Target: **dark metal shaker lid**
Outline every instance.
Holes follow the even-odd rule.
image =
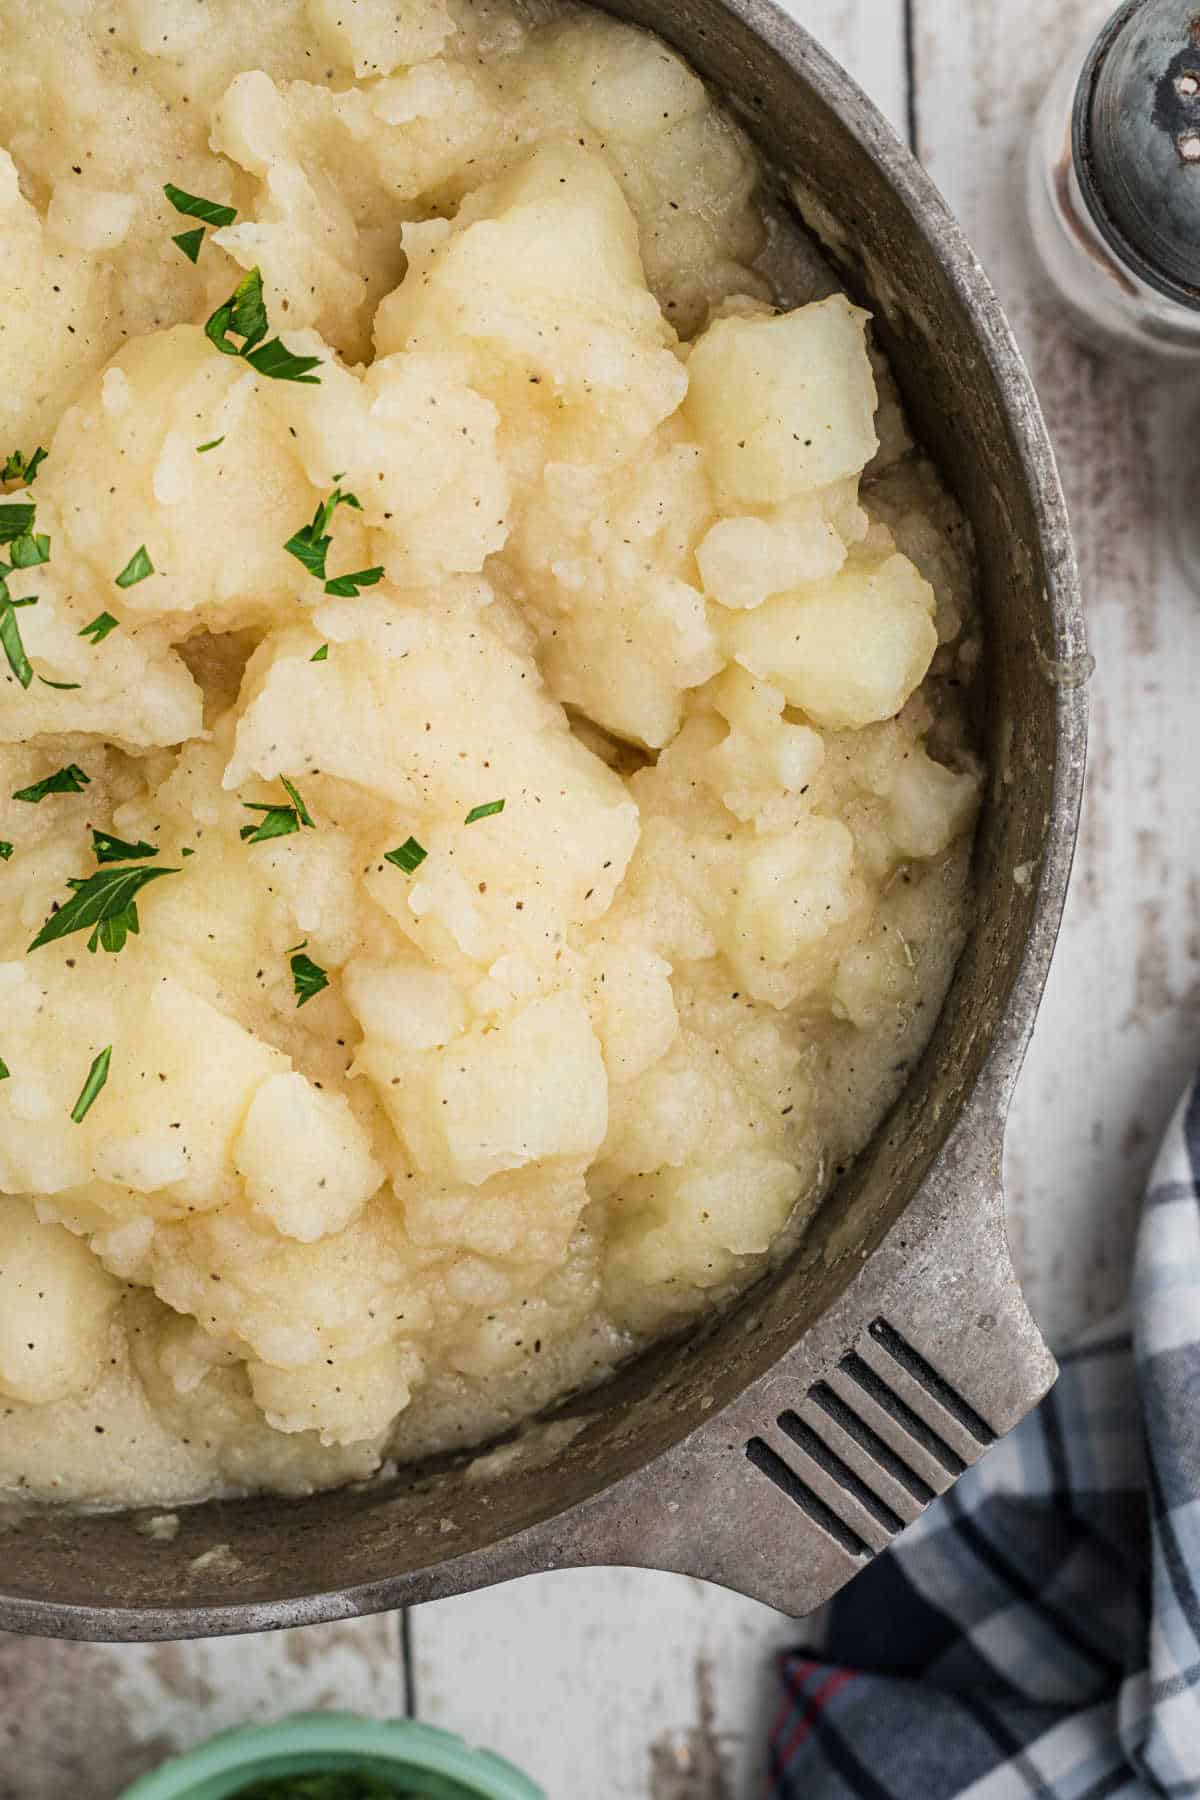
[[[1076,92],[1072,123],[1073,159],[1082,194],[1095,224],[1115,254],[1143,281],[1186,306],[1200,310],[1200,0],[1127,0],[1103,29],[1086,60]]]

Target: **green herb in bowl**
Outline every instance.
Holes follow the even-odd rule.
[[[430,1800],[427,1794],[407,1786],[400,1788],[372,1773],[343,1770],[294,1775],[260,1780],[238,1791],[232,1800]]]

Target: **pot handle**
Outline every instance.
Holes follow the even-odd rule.
[[[824,1603],[1041,1399],[1058,1371],[1025,1303],[1009,1258],[997,1151],[980,1170],[977,1147],[963,1159],[946,1152],[903,1217],[867,1260],[834,1307],[764,1376],[686,1439],[576,1515],[573,1543],[558,1545],[562,1561],[627,1564],[676,1570],[720,1583],[800,1617]]]

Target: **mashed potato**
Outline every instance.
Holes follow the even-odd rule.
[[[0,192],[8,266],[0,300],[0,557],[0,1230],[0,1487],[91,1502],[172,1501],[255,1487],[297,1492],[368,1475],[386,1457],[481,1440],[730,1297],[790,1241],[877,1122],[930,1031],[965,932],[969,846],[980,787],[960,700],[977,652],[962,522],[907,440],[863,314],[839,294],[773,289],[755,158],[697,78],[659,42],[599,15],[480,0],[209,0],[4,0]]]

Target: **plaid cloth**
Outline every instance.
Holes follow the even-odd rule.
[[[770,1743],[770,1794],[777,1800],[1023,1800],[1116,1800],[1200,1796],[1200,1077],[1176,1113],[1155,1167],[1142,1216],[1129,1313],[1095,1331],[1062,1357],[1062,1377],[1039,1409],[996,1446],[855,1580],[830,1607],[821,1646],[781,1657],[784,1700]]]

